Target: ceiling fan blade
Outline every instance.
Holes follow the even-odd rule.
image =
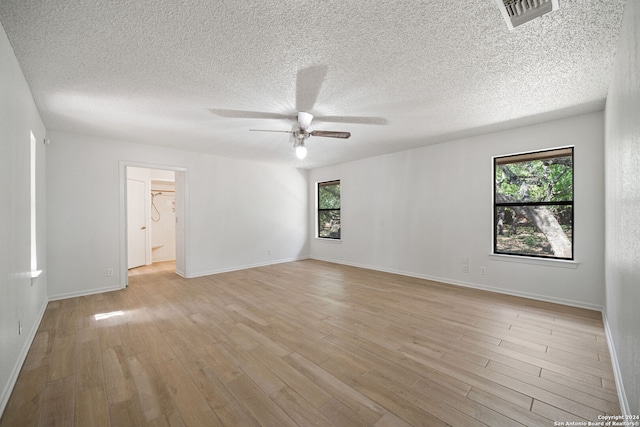
[[[243,110],[221,109],[209,109],[210,112],[216,115],[227,118],[243,118],[266,119],[290,119],[293,117],[285,114],[277,113],[266,112],[248,111]]]
[[[264,132],[270,132],[287,133],[293,133],[293,131],[279,130],[258,129],[257,129],[249,129],[249,131]]]
[[[302,111],[298,113],[297,118],[300,129],[306,131],[309,127],[313,119],[313,115],[309,113]]]
[[[354,116],[316,116],[315,119],[317,121],[337,123],[365,124],[380,125],[384,125],[388,124],[387,119],[382,117],[355,116]]]
[[[351,134],[350,132],[328,131],[327,131],[316,130],[309,133],[311,136],[328,137],[345,139],[350,138]]]
[[[312,110],[326,76],[328,67],[325,65],[314,65],[299,70],[297,74],[296,89],[296,111],[308,111]]]

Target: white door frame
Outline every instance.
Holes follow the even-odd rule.
[[[170,165],[155,164],[127,161],[119,161],[119,186],[120,258],[120,284],[121,288],[125,288],[128,284],[127,215],[127,194],[126,190],[127,176],[127,167],[137,167],[151,169],[170,170],[178,173],[182,173],[184,179],[179,179],[176,176],[176,195],[180,192],[183,197],[176,197],[176,273],[184,277],[189,277],[189,270],[188,243],[190,240],[190,228],[188,223],[189,215],[189,196],[188,192],[189,186],[189,176],[187,168]]]

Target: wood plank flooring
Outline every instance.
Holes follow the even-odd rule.
[[[424,280],[308,260],[186,280],[174,274],[172,262],[131,270],[130,285],[126,290],[50,302],[1,421],[0,426],[445,426],[553,426],[555,421],[598,421],[598,415],[620,413],[601,315],[596,312],[436,283]]]

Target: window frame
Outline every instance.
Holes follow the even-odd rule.
[[[333,179],[335,180],[324,181],[316,183],[316,238],[320,239],[324,239],[332,241],[341,241],[342,231],[340,227],[340,232],[338,237],[322,236],[320,234],[321,227],[320,226],[320,222],[321,212],[334,211],[338,211],[340,218],[340,223],[342,222],[341,213],[341,197],[342,193],[340,191],[340,207],[336,208],[321,208],[320,199],[320,193],[321,187],[325,186],[336,185],[336,184],[340,187],[341,183],[341,179]]]
[[[32,281],[39,277],[43,270],[38,269],[38,250],[37,227],[37,140],[32,130],[30,131],[29,146],[29,164],[30,208],[30,270],[29,274]]]
[[[516,259],[529,258],[542,259],[554,261],[568,261],[573,262],[575,259],[575,245],[574,245],[575,233],[575,146],[564,146],[562,147],[552,148],[506,155],[494,156],[492,160],[492,187],[493,201],[492,253],[493,255],[513,257]],[[536,254],[507,252],[498,250],[498,208],[503,207],[507,208],[517,206],[567,206],[571,208],[571,214],[570,218],[571,226],[571,257],[562,257],[551,255],[542,255]],[[572,160],[572,166],[571,201],[520,202],[497,202],[496,197],[497,188],[496,181],[497,168],[499,164],[508,164],[522,162],[530,160],[541,160],[567,156],[571,156]],[[516,161],[503,161],[510,158]],[[567,154],[561,154],[565,150]],[[555,151],[556,155],[552,155]]]

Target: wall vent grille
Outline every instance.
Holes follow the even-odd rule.
[[[558,10],[558,0],[496,0],[507,23],[509,29],[512,29],[552,11]]]

